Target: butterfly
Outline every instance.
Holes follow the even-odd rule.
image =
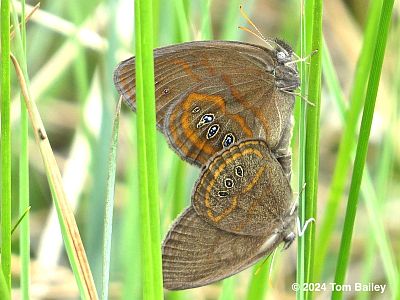
[[[301,84],[295,63],[295,55],[289,45],[278,39],[273,39],[263,46],[231,41],[197,41],[159,48],[154,51],[156,113],[157,127],[165,136],[172,149],[183,159],[194,165],[202,166],[217,152],[243,139],[256,138],[265,140],[269,148],[276,156],[283,168],[285,174],[289,179],[291,172],[291,163],[290,142],[293,124],[294,91]],[[131,57],[118,65],[114,73],[114,84],[127,105],[134,111],[136,110],[135,71],[135,57]]]
[[[290,183],[284,173],[281,165],[264,140],[245,140],[235,143],[231,147],[222,150],[212,157],[203,169],[193,190],[192,203],[176,220],[167,234],[163,243],[162,252],[164,287],[173,290],[186,289],[206,285],[233,275],[252,265],[262,258],[270,254],[283,242],[287,248],[295,238],[294,228],[297,215],[293,204]]]

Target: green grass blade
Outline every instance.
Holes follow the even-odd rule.
[[[371,73],[369,78],[359,136],[358,141],[354,166],[346,212],[343,231],[335,276],[335,283],[340,285],[344,283],[349,260],[349,255],[353,229],[362,177],[368,148],[368,144],[379,83],[385,51],[394,0],[384,0],[382,8],[382,12],[378,28],[380,34],[377,39],[377,42],[373,57]],[[332,295],[332,299],[342,299],[342,291],[334,291]]]
[[[308,98],[315,106],[307,105],[305,147],[304,174],[306,184],[305,191],[305,218],[302,223],[310,218],[316,218],[316,212],[318,185],[319,149],[319,127],[320,111],[321,89],[321,66],[322,44],[322,0],[315,0],[312,9],[312,49],[319,51],[311,57],[310,75],[308,85]],[[304,278],[305,282],[312,282],[313,278],[313,267],[315,235],[315,224],[311,222],[304,235]],[[310,300],[312,296],[312,291],[306,291],[305,298]]]
[[[220,39],[225,40],[234,40],[238,37],[240,30],[238,30],[239,18],[240,13],[239,8],[241,1],[242,0],[231,0],[229,5],[225,14],[222,30]],[[248,3],[246,7],[251,7]],[[249,2],[248,0],[247,3]]]
[[[189,41],[191,36],[189,29],[190,28],[189,23],[187,17],[187,10],[185,5],[184,0],[173,0],[178,23],[179,35],[179,40],[183,41]]]
[[[153,44],[153,39],[152,2],[145,0],[135,1],[135,24],[136,58],[136,85],[137,119],[138,162],[141,227],[142,245],[142,257],[143,266],[142,270],[143,282],[143,295],[145,299],[163,299],[161,258],[160,221],[160,216],[158,196],[158,183],[156,153],[156,127],[154,77]]]
[[[171,209],[170,216],[172,220],[176,218],[183,210],[186,206],[188,201],[185,198],[185,186],[182,181],[186,176],[186,162],[182,161],[179,157],[175,156],[174,155],[171,174],[171,183],[172,187],[171,191],[166,194],[170,195],[171,203]]]
[[[235,287],[237,280],[236,281],[236,276],[232,276],[223,280],[222,286],[222,290],[220,295],[218,299],[221,300],[234,300],[235,298]]]
[[[9,288],[8,288],[5,277],[2,271],[2,267],[0,270],[0,299],[8,300],[11,299],[10,296]],[[1,266],[1,261],[0,264]]]
[[[306,134],[306,103],[298,97],[296,100],[298,109],[295,116],[296,120],[295,129],[297,128],[298,132],[299,144],[298,150],[299,154],[298,179],[298,186],[299,188],[303,186],[305,181],[305,156]],[[301,0],[301,41],[300,39],[301,56],[304,57],[311,51],[311,45],[309,41],[311,40],[311,32],[312,16],[313,0],[305,2]],[[297,243],[298,247],[297,252],[297,261],[296,280],[300,287],[302,286],[306,280],[305,259],[305,240],[303,235],[302,237],[298,237]],[[306,211],[305,194],[301,193],[299,196],[299,202],[298,213],[301,224],[304,224],[306,219]],[[301,86],[302,96],[305,97],[305,92],[307,89],[307,81],[308,73],[304,61],[300,66]],[[296,299],[304,299],[305,295],[301,289],[296,290]]]
[[[365,203],[370,224],[371,235],[377,246],[382,262],[384,272],[385,271],[388,282],[388,286],[394,295],[398,290],[398,283],[397,279],[399,275],[391,249],[388,234],[384,227],[383,220],[380,213],[380,206],[378,194],[374,189],[374,185],[368,175],[368,169],[365,168],[361,184],[362,195],[365,200]]]
[[[261,299],[265,299],[265,295],[267,294],[268,289],[268,285],[270,273],[270,268],[272,259],[274,252],[270,257],[262,260],[255,265],[252,271],[252,277],[249,284],[247,294],[247,300]]]
[[[119,130],[119,121],[121,106],[122,99],[120,98],[117,104],[113,125],[113,130],[109,156],[108,167],[108,172],[107,187],[105,207],[104,220],[103,243],[103,253],[102,276],[102,284],[101,299],[108,299],[109,274],[110,270],[111,250],[112,235],[113,217],[114,198],[115,184],[116,164],[117,156],[118,134]]]
[[[19,214],[21,215],[20,232],[20,240],[21,274],[20,278],[21,298],[24,299],[29,299],[30,295],[30,236],[29,215],[28,213],[30,208],[29,199],[29,163],[28,140],[28,114],[22,95],[20,101],[21,102],[20,109],[21,113],[20,120],[20,150],[19,173]],[[21,23],[21,35],[23,50],[23,54],[26,58],[26,37],[25,14],[25,0],[21,1],[22,6]]]
[[[160,12],[161,14],[160,8],[160,4],[159,0],[152,0],[153,6],[153,10],[152,8],[153,14],[153,27],[154,35],[153,39],[155,47],[159,42],[159,32]]]
[[[186,174],[187,168],[186,163],[177,156],[175,154],[173,158],[170,180],[171,181],[166,192],[166,197],[168,200],[168,204],[170,208],[169,217],[170,215],[170,220],[174,220],[183,210],[187,205],[190,200],[184,197],[187,195],[185,186],[185,182],[182,178],[186,178]],[[186,291],[169,291],[168,294],[168,300],[176,300],[185,299]]]
[[[29,212],[31,208],[31,206],[29,206],[24,210],[26,211],[23,211],[19,218],[13,227],[11,231],[11,235],[13,235],[15,231],[20,225]],[[28,262],[29,264],[29,259]]]
[[[2,0],[1,3],[1,143],[0,147],[1,163],[1,250],[1,264],[6,286],[9,292],[7,296],[11,297],[11,136],[10,105],[11,98],[10,89],[10,4],[10,0]]]
[[[200,2],[201,11],[202,17],[201,31],[202,39],[211,40],[213,39],[212,25],[211,22],[211,11],[210,9],[212,0],[205,0]]]
[[[141,206],[138,195],[137,160],[137,155],[132,155],[127,163],[131,166],[128,170],[127,179],[127,184],[129,185],[128,198],[126,209],[122,216],[123,220],[122,226],[123,230],[120,246],[117,255],[122,257],[123,264],[122,269],[124,275],[122,297],[123,300],[130,300],[133,298],[142,299],[142,275],[140,271],[142,269],[141,262],[141,245],[140,226],[141,222],[140,217],[140,206]],[[135,138],[135,130],[131,130],[130,136],[131,135]],[[133,147],[134,143],[129,144]],[[135,123],[133,128],[136,128]]]
[[[334,67],[329,50],[325,41],[323,38],[322,59],[323,76],[329,91],[332,95],[335,100],[334,103],[336,104],[342,118],[343,120],[346,112],[346,108],[343,92],[341,88],[339,80],[335,71]]]
[[[365,168],[361,186],[361,192],[367,208],[368,216],[370,220],[370,232],[372,239],[375,243],[368,243],[366,252],[369,252],[371,247],[379,251],[383,267],[389,283],[390,288],[394,291],[398,290],[398,284],[396,280],[398,276],[398,271],[395,264],[389,240],[390,240],[382,221],[382,217],[380,214],[380,206],[386,198],[386,194],[388,181],[389,167],[391,158],[392,154],[388,152],[391,147],[391,140],[387,135],[380,155],[379,174],[377,177],[380,184],[376,184],[378,192],[376,191],[369,172],[367,166]],[[334,95],[335,102],[340,113],[341,121],[345,122],[344,100],[340,89],[338,80],[332,66],[328,49],[324,49],[323,53],[324,67],[324,76],[327,81],[331,81],[328,87],[331,94]],[[317,262],[321,259],[321,252],[319,251],[316,257]],[[393,112],[397,112],[396,103],[392,109]],[[355,154],[353,152],[350,156],[354,159]],[[367,272],[362,272],[364,278]],[[365,266],[368,268],[368,261]],[[365,258],[369,259],[368,254]],[[394,119],[393,115],[390,119]],[[319,270],[316,265],[316,270]],[[367,281],[360,281],[367,283]]]
[[[186,191],[186,181],[182,179],[186,178],[187,170],[187,163],[175,154],[171,154],[173,155],[171,167],[171,175],[169,184],[165,192],[169,207],[169,219],[173,220],[180,214],[190,201],[190,198],[185,198],[189,195]],[[179,29],[171,42],[178,43],[187,41],[192,38],[188,31],[189,25],[187,21],[189,19],[188,14],[188,3],[181,0],[175,0],[174,18],[178,23],[177,25]],[[202,30],[208,27],[208,33],[211,33],[210,14],[208,1],[202,1],[197,5],[201,5],[203,22],[202,25]],[[169,300],[179,300],[186,299],[188,293],[185,291],[169,291],[167,295]],[[201,31],[203,40],[210,38],[202,31]]]
[[[92,155],[91,166],[94,177],[90,195],[87,219],[91,226],[86,227],[86,247],[90,264],[97,289],[100,290],[102,282],[102,252],[98,250],[102,247],[104,222],[103,218],[98,216],[103,215],[105,208],[105,202],[98,199],[106,199],[106,191],[108,170],[107,163],[98,163],[108,161],[109,153],[109,143],[103,141],[110,141],[112,133],[112,122],[114,105],[112,100],[114,95],[112,87],[112,73],[116,63],[115,60],[116,44],[115,37],[117,31],[115,21],[116,8],[117,2],[112,0],[107,0],[105,4],[109,18],[107,30],[108,48],[105,54],[102,71],[100,78],[102,83],[101,92],[102,90],[100,103],[101,111],[100,131],[94,144],[91,145]]]
[[[333,173],[332,181],[329,189],[329,193],[324,215],[321,219],[320,228],[317,239],[317,245],[319,252],[315,262],[315,280],[320,280],[325,258],[327,253],[337,217],[341,198],[345,187],[352,151],[355,146],[355,142],[356,130],[364,98],[364,93],[370,70],[376,37],[378,30],[378,25],[381,8],[381,0],[376,1],[371,1],[367,19],[369,20],[367,23],[362,47],[354,76],[354,82],[350,97],[350,106],[346,116],[346,121],[339,147],[335,169]]]
[[[21,88],[34,131],[37,144],[38,144],[45,167],[52,196],[57,212],[67,254],[80,292],[83,299],[97,299],[97,294],[87,260],[86,255],[73,214],[70,207],[62,184],[61,175],[49,142],[46,133],[43,123],[34,102],[31,100],[26,81],[22,71],[15,57],[11,56]]]

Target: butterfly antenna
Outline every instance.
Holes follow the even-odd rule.
[[[264,40],[266,40],[266,39],[257,27],[251,20],[246,13],[245,13],[242,5],[240,5],[240,11],[245,20],[255,29],[259,36],[260,37]]]
[[[240,26],[239,28],[256,36],[268,44],[268,46],[272,48],[272,46],[269,42],[270,40],[264,37],[264,36],[255,24],[251,20],[246,13],[245,13],[242,5],[240,5],[239,8],[240,8],[240,12],[244,19],[254,28],[256,32],[254,32],[251,30],[245,27]]]
[[[238,28],[251,34],[252,34],[258,38],[264,41],[264,39],[256,33],[254,32],[250,29],[246,27],[240,26],[238,26]],[[269,46],[271,46],[270,44]]]

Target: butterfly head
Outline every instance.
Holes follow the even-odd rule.
[[[276,59],[279,64],[287,64],[287,63],[292,61],[294,57],[294,53],[291,47],[285,42],[279,39],[275,38],[273,42],[274,49],[276,53]]]
[[[292,92],[297,89],[300,85],[300,78],[298,73],[297,68],[291,66],[285,65],[278,65],[274,70],[274,74],[276,86],[282,91],[287,92]]]
[[[275,59],[274,57],[276,63],[273,76],[274,75],[277,87],[281,90],[291,92],[298,88],[300,85],[300,79],[298,71],[295,63],[291,63],[296,60],[296,56],[293,51],[291,47],[283,41],[278,39],[274,39],[273,44]]]

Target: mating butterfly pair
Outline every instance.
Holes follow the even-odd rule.
[[[165,135],[170,146],[182,159],[203,168],[192,194],[192,203],[175,221],[165,238],[162,246],[164,287],[168,289],[185,289],[205,285],[230,276],[248,267],[272,251],[282,242],[289,245],[294,238],[295,216],[293,212],[292,191],[290,186],[291,164],[290,139],[292,135],[294,98],[293,92],[299,85],[299,77],[294,62],[292,49],[283,41],[273,40],[265,47],[237,42],[216,41],[184,43],[154,50],[156,108],[158,129]],[[135,111],[135,57],[121,62],[114,74],[114,82],[117,89],[131,109]]]

